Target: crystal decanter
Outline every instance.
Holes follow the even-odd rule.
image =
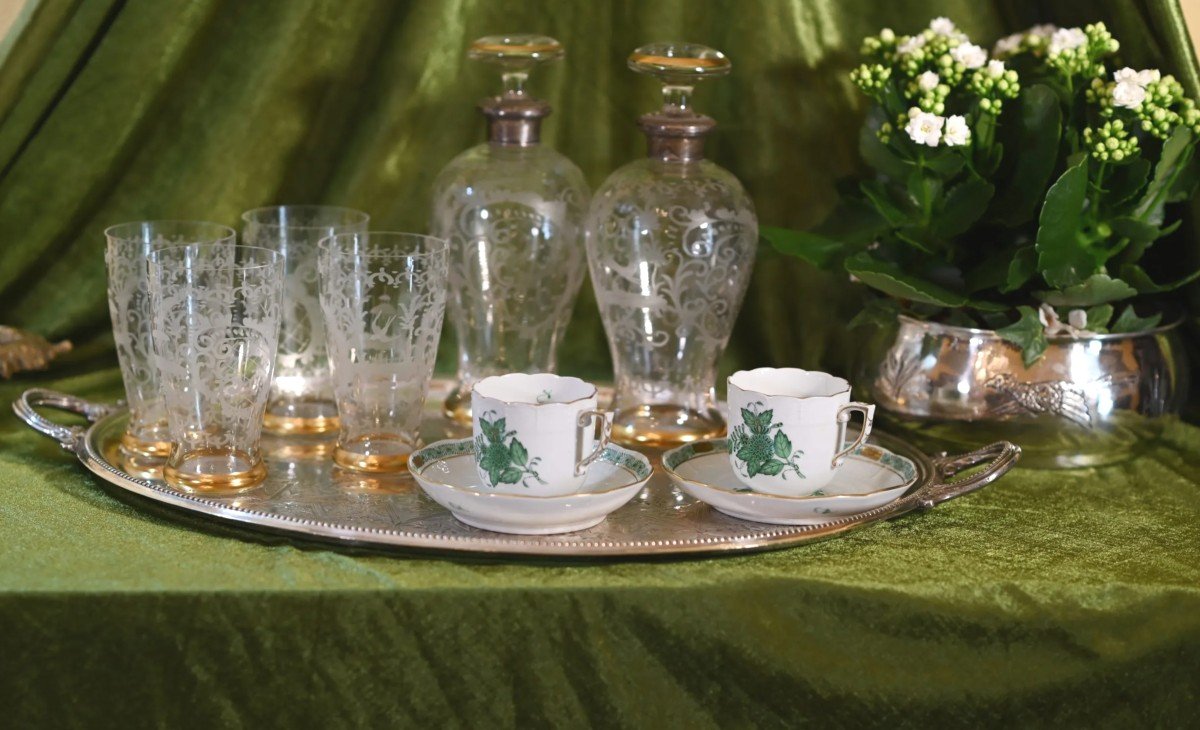
[[[478,104],[488,123],[488,141],[459,154],[440,174],[434,183],[432,233],[449,241],[450,256],[448,309],[458,344],[458,385],[445,402],[445,414],[462,423],[470,423],[470,391],[474,382],[486,376],[514,372],[554,372],[557,350],[586,271],[583,231],[589,193],[582,171],[562,154],[538,142],[541,122],[551,111],[549,104],[528,94],[525,81],[535,65],[564,57],[560,42],[545,36],[522,35],[484,37],[471,44],[467,57],[500,66],[504,91]]]
[[[642,116],[638,122],[648,139],[648,156],[617,169],[594,195],[585,224],[591,276],[614,363],[615,387],[613,439],[623,443],[666,447],[723,434],[726,426],[714,403],[717,362],[726,345],[749,283],[757,246],[757,222],[753,205],[737,178],[703,156],[704,139],[717,123],[690,108],[694,83],[728,74],[732,65],[720,51],[694,44],[660,43],[638,48],[628,59],[632,70],[657,77],[663,85],[663,109]]]

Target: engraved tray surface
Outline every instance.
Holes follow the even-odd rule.
[[[875,510],[819,525],[783,526],[755,523],[728,517],[680,492],[663,472],[658,452],[646,452],[656,470],[644,490],[596,527],[573,533],[544,536],[507,535],[468,527],[426,496],[408,475],[383,479],[360,477],[334,468],[328,456],[310,455],[321,450],[323,441],[264,438],[270,476],[262,486],[239,496],[213,497],[184,494],[157,480],[139,478],[122,471],[117,445],[127,417],[125,410],[39,389],[24,392],[13,408],[34,429],[56,439],[94,473],[118,488],[209,519],[311,540],[375,548],[501,555],[535,555],[565,557],[626,557],[696,553],[725,553],[780,548],[840,535],[851,530],[916,510],[923,510],[991,483],[1015,464],[1021,450],[1008,442],[1000,442],[963,455],[930,457],[895,437],[877,432],[869,440],[913,461],[919,475],[911,488],[898,500]],[[469,430],[449,423],[436,412],[449,386],[438,380],[430,393],[428,415],[421,431],[426,444],[443,438],[469,435]],[[80,413],[93,422],[89,428],[56,424],[33,409],[36,404]],[[959,472],[983,465],[965,477],[955,477]]]

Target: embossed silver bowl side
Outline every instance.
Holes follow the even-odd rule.
[[[1133,456],[1140,447],[1158,437],[1169,420],[1177,417],[1187,396],[1188,367],[1178,320],[1143,333],[1052,338],[1044,355],[1029,367],[1024,365],[1021,350],[992,331],[951,326],[901,317],[893,333],[881,333],[869,349],[860,378],[892,430],[904,432],[923,446],[955,449],[1002,439],[1017,443],[1024,451],[1023,465],[1038,468],[1070,468],[1114,463]]]

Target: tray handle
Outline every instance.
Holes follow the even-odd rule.
[[[49,389],[33,388],[23,392],[17,400],[13,402],[13,409],[17,416],[29,426],[40,433],[58,441],[61,447],[69,451],[74,451],[77,444],[87,430],[81,426],[68,426],[56,423],[40,414],[34,407],[40,406],[53,408],[82,415],[93,423],[118,410],[121,406],[96,403],[74,396]]]
[[[930,484],[919,492],[917,509],[928,510],[943,502],[977,490],[993,482],[1015,465],[1021,454],[1020,447],[1008,441],[999,441],[966,453],[954,455],[941,454],[933,458],[935,474]],[[984,468],[962,479],[955,478],[958,473],[984,463]]]

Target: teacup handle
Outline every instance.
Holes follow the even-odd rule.
[[[832,461],[832,468],[838,468],[847,456],[865,443],[871,432],[875,405],[858,402],[850,402],[840,407],[837,414],[838,428],[837,444],[844,444],[847,426],[853,412],[857,411],[863,414],[863,426],[856,440],[851,444],[835,454]]]
[[[582,476],[590,465],[598,459],[608,445],[611,434],[614,412],[610,411],[588,410],[580,413],[577,422],[577,442],[575,476]],[[600,424],[600,431],[597,444],[592,452],[585,457],[583,453],[583,446],[588,428],[595,434],[595,424],[593,419],[598,419]]]

